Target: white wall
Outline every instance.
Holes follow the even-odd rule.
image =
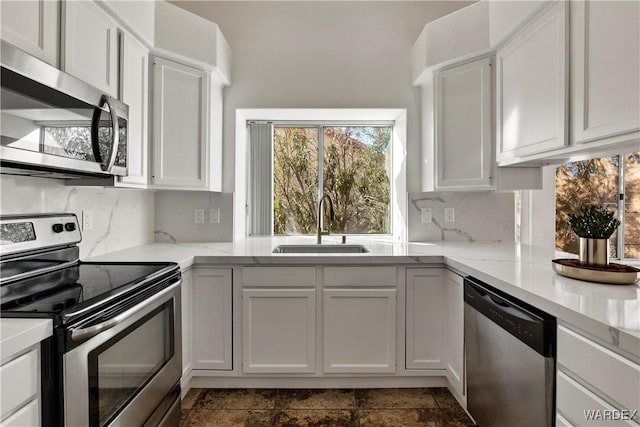
[[[84,258],[153,242],[153,227],[155,222],[154,193],[149,191],[113,188],[65,186],[61,180],[42,178],[16,177],[3,174],[0,178],[0,215],[20,213],[45,213],[66,212],[75,213],[81,222],[82,210],[91,210],[94,215],[94,229],[82,231],[82,240],[80,244],[80,257]]]
[[[407,191],[420,191],[420,89],[411,87],[411,48],[425,24],[471,3],[469,2],[419,2],[305,1],[268,2],[220,1],[175,1],[177,5],[217,23],[233,51],[232,77],[231,86],[224,90],[223,192],[245,191],[235,187],[235,128],[236,108],[402,108],[407,110]]]

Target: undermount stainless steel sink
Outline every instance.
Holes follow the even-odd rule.
[[[273,251],[273,253],[369,253],[368,249],[362,245],[356,244],[284,244],[276,247]]]

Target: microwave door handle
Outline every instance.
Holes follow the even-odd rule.
[[[103,170],[107,171],[111,171],[114,165],[116,160],[119,143],[119,127],[118,116],[115,103],[114,104],[113,98],[109,96],[105,96],[105,101],[109,108],[111,117],[112,125],[111,151],[110,155],[109,160],[106,165],[102,165]]]
[[[125,311],[110,319],[95,325],[84,328],[70,328],[71,336],[71,340],[75,342],[85,341],[97,335],[102,332],[112,328],[123,322],[135,314],[146,308],[155,304],[161,299],[172,292],[176,288],[180,286],[182,280],[180,280],[173,284],[141,303]]]

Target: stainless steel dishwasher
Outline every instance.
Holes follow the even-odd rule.
[[[467,377],[467,409],[479,427],[548,427],[554,426],[555,417],[555,379],[556,323],[555,318],[472,277],[464,279],[465,356]]]

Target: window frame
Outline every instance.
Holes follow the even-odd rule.
[[[566,163],[573,163],[606,157],[618,157],[618,175],[617,210],[617,214],[616,218],[621,222],[617,230],[616,253],[618,257],[612,258],[623,262],[628,261],[637,262],[640,258],[631,258],[625,257],[625,229],[626,225],[625,218],[625,203],[627,199],[625,183],[626,171],[626,157],[634,152],[625,151],[615,152],[607,155],[603,154],[598,156],[590,157],[582,157],[573,159],[569,159],[562,163],[556,165],[556,169]],[[554,237],[554,247],[556,251],[561,250],[556,246]],[[554,208],[557,198],[557,194],[554,198]],[[554,173],[554,187],[556,183],[555,180],[555,170]]]
[[[391,127],[391,133],[388,150],[389,161],[393,165],[393,160],[394,128],[396,124],[394,120],[346,120],[342,121],[330,120],[306,120],[302,121],[292,120],[269,120],[268,122],[272,124],[272,157],[275,162],[274,148],[273,145],[275,128],[313,128],[317,129],[318,135],[318,148],[317,152],[318,164],[318,182],[316,202],[317,204],[324,195],[324,128],[341,127]],[[392,184],[392,177],[389,175],[389,212],[388,210],[389,229],[389,233],[363,234],[347,234],[350,236],[392,236],[394,228],[393,226],[394,216],[392,210],[392,206],[395,195],[395,188]],[[286,236],[274,234],[275,220],[275,215],[273,215],[273,201],[271,206],[271,236]],[[274,197],[273,175],[274,171],[272,166],[272,184],[271,201]],[[301,236],[310,236],[314,234],[305,234]]]

